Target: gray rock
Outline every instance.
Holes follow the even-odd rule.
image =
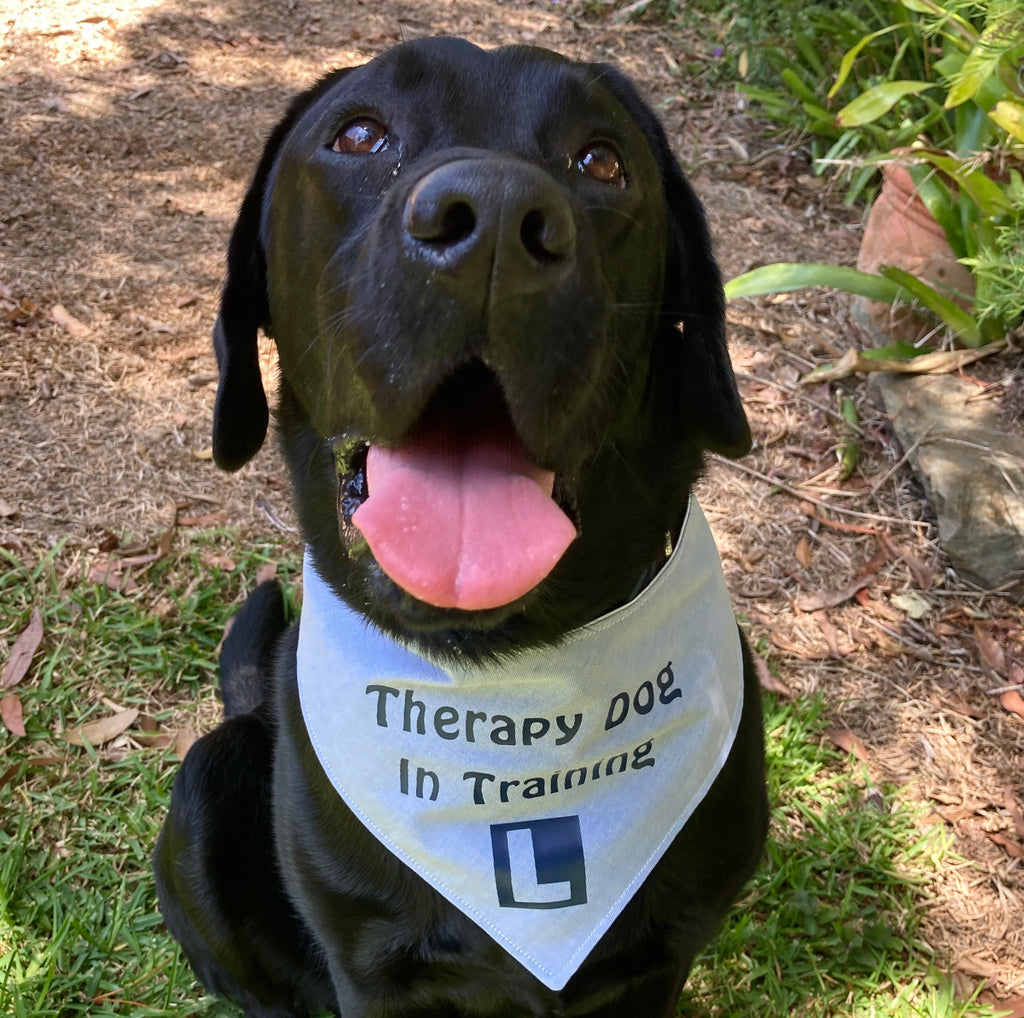
[[[872,377],[897,436],[921,480],[927,497],[937,516],[940,543],[956,569],[987,588],[1024,591],[1024,438],[1001,430],[991,406],[981,401],[967,402],[977,388],[951,375],[913,376],[882,374]]]

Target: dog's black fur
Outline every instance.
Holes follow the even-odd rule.
[[[548,643],[628,600],[663,555],[666,534],[677,533],[705,449],[739,456],[750,440],[725,347],[723,297],[701,206],[674,160],[656,118],[617,71],[519,46],[486,53],[458,39],[405,43],[361,68],[335,71],[296,99],[267,144],[233,232],[215,344],[221,377],[214,417],[214,454],[219,465],[235,470],[260,449],[269,419],[255,351],[259,327],[276,339],[282,368],[277,419],[303,532],[329,585],[379,627],[436,654],[477,661]],[[550,991],[383,847],[351,814],[317,763],[298,708],[295,665],[297,629],[286,630],[280,590],[271,583],[250,596],[227,639],[221,665],[225,721],[190,750],[180,772],[155,858],[161,908],[205,987],[240,1002],[250,1018],[303,1016],[324,1008],[349,1018],[576,1016],[642,1018],[670,1015],[694,958],[757,863],[767,826],[758,686],[745,648],[745,709],[734,747],[709,793],[640,889],[562,992]],[[395,446],[420,419],[484,389],[504,407],[535,462],[556,473],[555,497],[577,525],[578,536],[546,580],[509,606],[476,612],[431,607],[399,589],[378,566],[348,517],[365,492],[359,451],[368,441]],[[333,144],[354,121],[361,152]]]

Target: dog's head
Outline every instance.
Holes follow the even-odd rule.
[[[440,649],[455,643],[474,654],[551,640],[627,599],[664,550],[665,536],[678,527],[705,448],[733,456],[746,451],[750,438],[726,351],[722,289],[701,206],[675,161],[656,118],[618,71],[522,46],[486,52],[458,39],[428,39],[401,45],[363,66],[334,72],[296,100],[269,140],[230,241],[227,278],[214,337],[221,377],[214,417],[214,458],[232,470],[256,454],[269,418],[256,357],[256,332],[262,327],[278,344],[282,374],[278,419],[301,522],[319,571],[350,604],[387,629]]]

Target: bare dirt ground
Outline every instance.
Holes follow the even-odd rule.
[[[765,140],[737,92],[715,77],[711,32],[583,19],[573,4],[500,0],[252,3],[241,0],[23,0],[0,13],[0,441],[4,460],[0,505],[0,543],[27,562],[63,540],[61,557],[87,566],[128,535],[156,538],[176,503],[194,515],[238,527],[239,539],[291,525],[282,469],[272,447],[233,477],[218,473],[208,458],[215,366],[209,343],[231,220],[267,131],[291,94],[333,66],[362,62],[397,41],[428,34],[459,33],[485,46],[529,41],[575,56],[615,61],[636,77],[657,105],[681,158],[709,210],[726,276],[771,260],[854,260],[861,213],[843,207],[787,146]],[[741,464],[713,463],[701,497],[722,549],[736,606],[790,692],[825,694],[837,741],[853,748],[872,781],[950,832],[963,864],[948,865],[932,886],[926,933],[939,966],[952,966],[966,990],[983,983],[1001,999],[1024,993],[1024,722],[991,691],[1021,683],[1024,641],[1019,607],[958,577],[936,546],[933,519],[863,383],[803,387],[800,375],[859,341],[841,297],[809,295],[731,307],[733,353],[758,445]],[[850,481],[838,480],[836,389],[855,397],[863,430],[861,464]],[[1007,353],[990,365],[980,396],[1019,407],[1020,354]],[[16,637],[0,606],[0,658]]]

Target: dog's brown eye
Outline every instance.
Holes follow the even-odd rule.
[[[627,183],[622,161],[618,153],[611,145],[601,142],[595,142],[585,147],[576,157],[576,167],[579,172],[598,181],[620,188],[625,188]]]
[[[375,119],[367,117],[362,117],[349,122],[335,137],[332,147],[335,152],[350,154],[375,154],[386,148],[388,143],[387,128]]]

